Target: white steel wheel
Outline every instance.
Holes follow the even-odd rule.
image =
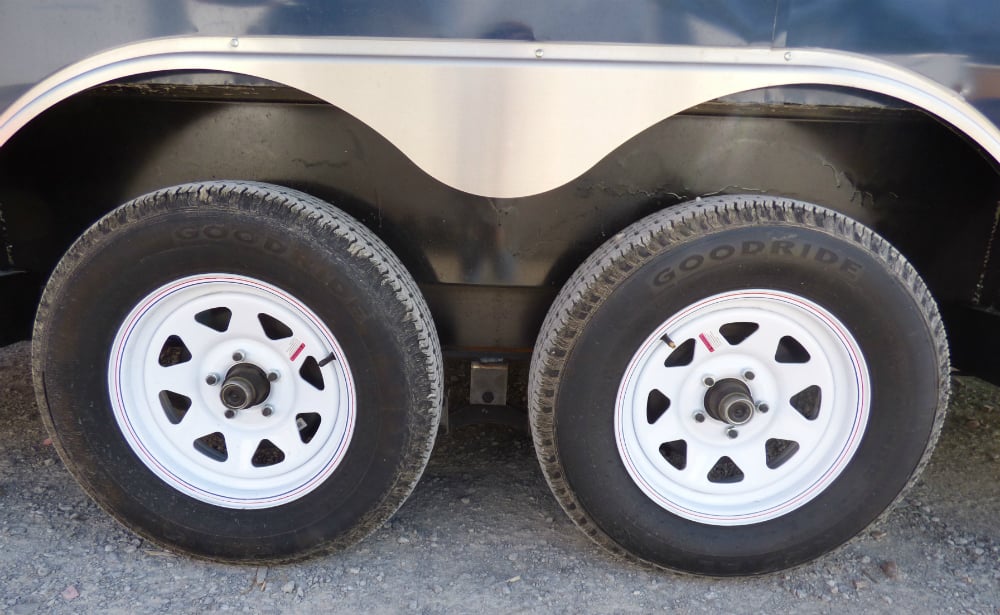
[[[725,196],[704,199],[651,215],[620,232],[586,260],[565,285],[547,315],[534,350],[528,394],[533,439],[543,472],[556,498],[579,528],[604,548],[663,567],[692,573],[723,576],[767,573],[806,562],[843,544],[879,518],[918,476],[936,441],[947,404],[949,370],[946,338],[934,302],[916,272],[883,238],[843,215],[807,203],[754,196]]]
[[[384,524],[410,494],[428,460],[441,417],[442,361],[432,319],[414,280],[386,245],[349,215],[314,197],[278,186],[244,182],[211,182],[170,187],[126,203],[101,219],[78,239],[54,270],[40,304],[33,341],[33,370],[41,415],[67,468],[97,503],[131,530],[166,548],[214,560],[255,563],[289,561],[350,546]]]
[[[812,301],[781,291],[747,290],[715,295],[683,309],[649,335],[627,366],[615,409],[615,427],[619,451],[630,476],[645,494],[667,510],[689,520],[720,525],[738,525],[771,520],[805,504],[835,480],[855,452],[867,425],[870,403],[869,373],[859,346],[839,319]]]
[[[181,492],[206,503],[233,508],[266,508],[294,500],[312,491],[338,465],[350,441],[355,421],[356,403],[349,364],[333,333],[301,301],[272,285],[248,277],[227,275],[198,275],[171,282],[143,298],[125,320],[114,339],[108,371],[108,383],[117,424],[137,456],[155,474]]]

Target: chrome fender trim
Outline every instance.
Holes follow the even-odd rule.
[[[451,187],[474,194],[499,198],[525,197],[554,189],[576,178],[625,141],[667,117],[719,97],[765,87],[802,84],[843,86],[899,98],[942,119],[1000,161],[1000,130],[958,94],[921,75],[880,60],[848,53],[801,49],[711,48],[704,47],[437,40],[273,37],[182,37],[150,40],[106,51],[63,69],[40,82],[0,115],[0,146],[46,109],[88,88],[117,79],[163,71],[223,71],[269,80],[303,91],[348,112],[384,136],[427,173]]]

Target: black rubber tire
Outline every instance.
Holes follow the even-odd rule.
[[[33,366],[37,399],[46,425],[66,467],[101,507],[141,536],[164,547],[203,558],[235,562],[286,561],[351,545],[382,525],[408,497],[424,469],[439,426],[443,362],[429,310],[405,268],[376,236],[340,210],[308,195],[272,185],[236,182],[212,182],[177,186],[137,198],[105,216],[82,235],[57,266],[40,302],[34,333]],[[108,353],[121,322],[141,298],[168,282],[198,273],[226,273],[252,277],[281,288],[308,305],[335,335],[348,358],[356,387],[357,421],[350,444],[336,469],[309,494],[277,507],[245,510],[215,506],[182,494],[158,478],[140,461],[118,430],[109,400]]]
[[[651,215],[611,238],[574,273],[550,309],[535,346],[528,393],[531,425],[537,454],[549,485],[567,514],[591,539],[612,552],[672,570],[715,576],[760,574],[792,567],[817,557],[848,541],[880,517],[915,479],[928,459],[943,421],[949,390],[949,364],[946,338],[934,301],[916,272],[895,249],[869,229],[837,213],[806,203],[758,196],[726,196],[700,200]],[[773,289],[804,296],[829,310],[852,332],[867,360],[872,384],[871,413],[861,444],[841,474],[808,504],[771,520],[750,525],[724,526],[691,521],[668,512],[644,494],[628,474],[616,444],[613,420],[616,395],[626,367],[639,345],[668,317],[695,302],[722,292],[750,288]],[[790,242],[796,249],[745,254],[721,246],[738,246],[745,242]],[[805,257],[804,244],[813,246]],[[823,259],[814,258],[821,247]]]

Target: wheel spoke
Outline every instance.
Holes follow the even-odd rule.
[[[653,351],[647,364],[663,366],[666,360],[674,349],[669,346],[666,342],[659,341]]]
[[[757,357],[762,360],[773,361],[776,351],[781,340],[787,333],[774,324],[762,319],[759,329],[748,337],[738,346],[741,350]]]
[[[689,442],[687,453],[687,465],[683,471],[683,475],[689,487],[697,489],[702,489],[709,485],[708,474],[722,456],[716,448],[701,444]]]
[[[790,390],[794,393],[813,385],[818,386],[822,389],[831,388],[831,378],[828,366],[821,358],[814,356],[811,360],[805,363],[773,363],[773,369],[776,375],[786,389]]]
[[[770,476],[773,471],[766,466],[766,450],[762,443],[758,442],[751,442],[727,451],[728,455],[744,474],[744,483],[752,485],[766,484],[770,480]]]
[[[678,408],[670,408],[652,425],[648,425],[637,432],[641,444],[645,450],[658,450],[661,444],[675,440],[682,439],[685,432],[681,423],[684,419]]]
[[[280,424],[276,425],[274,430],[268,433],[268,439],[285,454],[285,462],[291,465],[297,464],[300,458],[307,453],[307,445],[302,442],[299,430],[293,416],[287,420],[283,420]]]
[[[258,310],[254,309],[252,305],[246,305],[241,302],[235,302],[235,305],[231,305],[232,315],[227,335],[232,336],[239,336],[265,340],[263,328],[257,316]]]
[[[673,400],[690,368],[686,367],[663,367],[662,362],[654,363],[650,362],[639,376],[636,388],[637,403],[644,404],[649,392],[655,389],[660,391],[669,399]]]
[[[224,338],[224,334],[216,331],[196,321],[193,315],[186,310],[170,317],[167,327],[163,329],[161,342],[150,350],[157,353],[169,336],[175,335],[180,338],[194,359],[200,358],[219,341]]]
[[[294,410],[296,413],[315,412],[327,416],[330,411],[338,408],[340,402],[335,384],[334,370],[323,370],[324,378],[324,390],[317,389],[295,373],[294,378],[298,379],[297,384],[298,388]]]
[[[184,448],[190,447],[194,441],[206,435],[220,431],[221,422],[213,417],[203,408],[193,406],[186,413],[178,425],[169,428],[172,437]]]
[[[146,388],[154,395],[158,395],[160,391],[166,390],[192,397],[195,393],[199,383],[199,379],[205,377],[196,372],[197,365],[193,362],[188,362],[167,367],[163,367],[157,364],[150,365],[147,374]]]
[[[772,418],[771,429],[768,435],[773,438],[797,442],[801,447],[808,449],[815,446],[819,441],[823,432],[824,424],[821,420],[810,421],[789,405],[785,404],[773,411],[777,414]]]
[[[262,439],[262,438],[256,435],[252,436],[240,433],[235,430],[231,430],[228,432],[222,431],[226,438],[226,445],[228,453],[228,457],[225,463],[235,471],[243,475],[254,470],[252,462],[255,453]]]

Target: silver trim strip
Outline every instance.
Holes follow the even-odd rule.
[[[719,97],[765,87],[799,84],[846,86],[899,98],[937,116],[979,144],[1000,163],[1000,131],[984,116],[954,92],[922,76],[886,62],[847,53],[825,51],[598,44],[544,44],[503,41],[258,37],[234,39],[218,37],[182,37],[145,41],[100,53],[55,73],[31,89],[0,116],[0,146],[45,109],[92,86],[126,77],[169,70],[211,70],[243,74],[293,87],[347,111],[380,133],[431,176],[461,191],[498,198],[523,197],[554,189],[576,178],[625,141],[667,117]]]

